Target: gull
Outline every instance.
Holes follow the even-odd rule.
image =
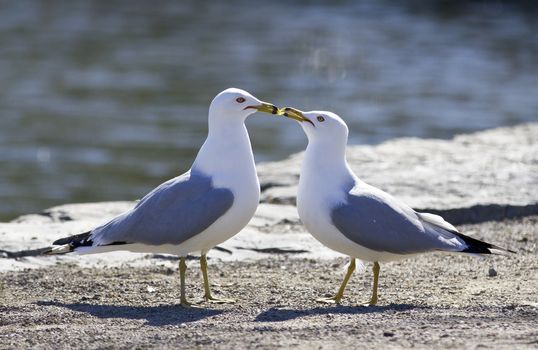
[[[374,305],[379,301],[377,292],[380,267],[379,262],[392,261],[409,257],[421,253],[437,251],[466,253],[476,255],[489,254],[510,251],[464,235],[440,216],[429,213],[417,212],[407,205],[389,194],[360,180],[351,170],[345,158],[345,153],[348,136],[348,128],[344,121],[337,115],[331,112],[321,111],[302,112],[293,108],[284,108],[284,115],[299,121],[308,139],[300,176],[297,198],[297,207],[300,218],[310,233],[324,245],[350,257],[350,263],[343,281],[337,293],[333,297],[316,300],[325,303],[340,303],[346,286],[355,268],[355,258],[373,262],[373,283],[371,299],[366,305]]]
[[[237,234],[251,219],[258,205],[260,194],[260,187],[249,137],[245,124],[246,117],[258,111],[279,115],[278,107],[261,101],[246,91],[231,87],[218,94],[210,104],[208,119],[208,136],[198,153],[190,170],[161,184],[140,200],[133,209],[127,211],[91,231],[57,240],[52,245],[60,245],[47,251],[46,255],[70,253],[87,254],[124,250],[134,252],[163,253],[179,256],[181,305],[187,307],[191,305],[185,295],[186,256],[190,253],[200,253],[200,265],[204,282],[204,299],[209,302],[234,302],[228,299],[217,299],[212,296],[208,279],[206,254],[212,248]]]

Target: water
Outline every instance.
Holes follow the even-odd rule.
[[[138,199],[158,183],[188,169],[205,136],[208,103],[216,93],[229,86],[244,88],[264,100],[305,109],[328,109],[341,114],[351,127],[351,143],[377,143],[390,138],[408,136],[447,138],[457,133],[538,120],[538,23],[533,3],[521,2],[514,8],[500,2],[407,2],[405,6],[385,1],[359,2],[338,1],[334,4],[240,1],[229,4],[206,1],[6,1],[0,2],[0,219],[9,220],[17,215],[68,202]],[[257,161],[278,160],[305,147],[305,137],[292,120],[276,120],[266,115],[255,115],[247,121]]]

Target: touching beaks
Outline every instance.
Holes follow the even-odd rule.
[[[264,102],[260,102],[262,103],[258,105],[253,105],[245,107],[244,110],[249,109],[255,109],[260,112],[264,112],[266,113],[278,115],[282,115],[283,114],[278,107],[275,106],[269,103]]]
[[[309,119],[303,115],[303,113],[299,110],[291,107],[279,108],[270,103],[262,102],[258,105],[251,105],[244,108],[244,110],[249,109],[255,109],[260,112],[263,112],[275,115],[282,115],[289,118],[296,120],[300,122],[307,122],[311,124],[311,125],[315,127],[314,123]]]
[[[297,109],[290,107],[286,107],[280,110],[284,116],[298,121],[301,122],[305,122],[305,121],[309,123],[313,126],[315,127],[314,123],[311,120],[304,116],[303,112]]]

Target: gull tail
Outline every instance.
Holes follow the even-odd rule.
[[[87,232],[83,233],[59,239],[53,242],[53,245],[56,245],[58,247],[52,247],[41,253],[44,255],[51,255],[64,254],[75,251],[76,248],[81,247],[90,247],[94,244],[90,236],[92,231]]]
[[[464,242],[466,246],[463,250],[459,250],[459,252],[482,255],[480,254],[495,254],[516,253],[514,251],[491,244],[465,235],[461,233],[451,224],[444,220],[441,216],[429,213],[416,212],[417,216],[426,224],[433,228],[439,234],[444,236],[443,232],[447,232],[455,236],[456,236]]]
[[[477,239],[467,236],[456,231],[451,231],[451,233],[457,236],[463,240],[467,246],[467,247],[463,250],[461,252],[473,254],[495,254],[512,253],[516,253],[515,251],[500,247]]]

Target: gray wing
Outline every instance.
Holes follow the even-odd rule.
[[[91,237],[95,245],[103,245],[129,243],[141,243],[151,245],[174,244],[180,244],[206,229],[225,213],[232,206],[234,199],[232,191],[228,189],[212,187],[211,177],[192,171],[170,180],[160,185],[147,195],[131,210],[115,218],[106,224],[92,231]]]
[[[331,218],[334,224],[347,238],[360,245],[375,251],[381,251],[396,254],[410,254],[436,250],[460,250],[464,245],[463,241],[444,229],[431,225],[424,225],[424,221],[415,213],[413,209],[386,193],[372,186],[362,183],[356,185],[347,195],[347,201],[339,204],[331,210]]]

